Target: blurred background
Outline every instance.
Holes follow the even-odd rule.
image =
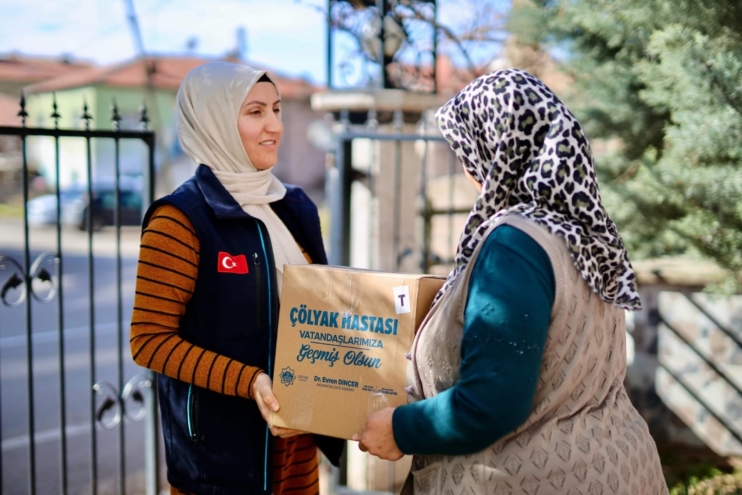
[[[390,271],[447,274],[459,235],[476,196],[437,128],[432,113],[474,78],[507,66],[527,70],[545,82],[577,116],[591,141],[604,204],[620,230],[637,273],[645,309],[627,316],[627,389],[658,444],[671,493],[742,493],[742,350],[742,170],[742,5],[735,0],[252,0],[4,0],[0,5],[0,482],[2,493],[156,493],[167,489],[151,375],[131,362],[128,339],[142,213],[154,198],[167,194],[193,174],[195,168],[178,145],[174,123],[174,96],[187,71],[208,61],[227,60],[267,69],[282,92],[285,133],[275,173],[282,181],[302,186],[320,207],[326,244],[332,263]],[[369,458],[351,441],[340,470],[323,463],[322,493],[397,493],[407,473],[409,458],[394,464]]]

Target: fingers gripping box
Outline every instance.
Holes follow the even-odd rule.
[[[374,411],[407,403],[406,385],[407,353],[411,346],[414,334],[427,313],[436,294],[444,282],[444,278],[427,275],[405,275],[317,265],[285,266],[282,301],[280,310],[273,390],[282,408],[271,416],[272,425],[348,439],[364,426],[368,415]]]

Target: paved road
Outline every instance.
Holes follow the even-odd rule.
[[[0,437],[2,441],[1,485],[3,494],[28,494],[29,462],[29,395],[27,331],[31,329],[34,397],[33,413],[36,451],[36,494],[60,493],[60,419],[59,298],[45,304],[32,299],[30,325],[27,318],[27,303],[12,308],[0,303]],[[63,232],[63,286],[65,399],[69,493],[91,493],[91,369],[90,292],[86,233],[66,228]],[[93,292],[95,382],[107,381],[119,390],[119,367],[123,368],[123,383],[143,371],[131,361],[128,345],[128,322],[132,309],[139,235],[137,228],[126,228],[122,234],[121,323],[119,327],[115,232],[110,228],[94,235]],[[107,430],[97,426],[98,493],[116,493],[119,452],[118,429]],[[143,493],[144,445],[143,423],[126,421],[124,429],[128,493]],[[0,221],[0,253],[23,265],[24,234],[21,222]],[[56,230],[35,228],[31,232],[31,261],[46,250],[56,251]],[[0,263],[0,288],[12,275],[11,263]],[[6,298],[13,301],[19,294],[16,289],[7,291]],[[35,287],[42,295],[48,287],[38,283]]]

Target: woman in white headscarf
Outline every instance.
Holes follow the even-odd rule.
[[[602,205],[588,141],[575,117],[541,81],[526,72],[508,68],[477,78],[436,113],[439,127],[479,192],[458,246],[455,266],[416,335],[408,369],[408,405],[374,413],[356,437],[362,450],[393,461],[405,454],[415,455],[403,494],[605,494],[660,495],[667,492],[657,450],[645,422],[631,404],[623,385],[626,366],[624,312],[641,308],[635,277],[621,238]]]
[[[172,194],[155,202],[145,214],[131,330],[131,350],[135,362],[159,373],[158,386],[169,479],[172,493],[206,493],[216,495],[252,493],[318,493],[317,445],[337,466],[343,441],[267,426],[270,411],[280,407],[272,392],[272,362],[275,351],[277,317],[285,264],[326,263],[317,209],[300,188],[282,184],[272,173],[283,132],[280,95],[277,86],[263,71],[236,64],[216,61],[196,68],[187,75],[177,95],[176,118],[178,135],[183,151],[199,165],[194,176]]]

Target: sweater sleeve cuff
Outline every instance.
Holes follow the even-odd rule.
[[[262,369],[254,367],[247,367],[240,379],[240,383],[238,389],[240,392],[240,396],[250,399],[254,400],[253,389],[254,382],[261,373],[266,373]]]
[[[416,442],[414,436],[413,432],[418,431],[414,426],[415,409],[412,405],[398,406],[394,411],[392,418],[392,426],[394,439],[397,446],[404,454],[409,455],[414,453],[414,446]]]

